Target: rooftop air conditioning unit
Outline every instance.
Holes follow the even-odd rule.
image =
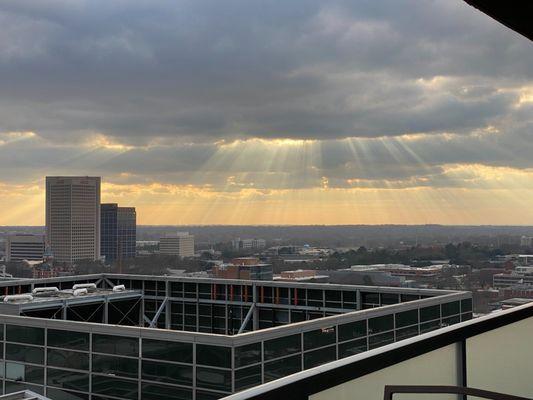
[[[96,291],[96,284],[94,283],[87,283],[83,284],[77,284],[73,285],[72,289],[74,290],[81,289],[87,289],[88,292],[92,292]]]
[[[15,295],[8,295],[4,297],[3,302],[6,303],[15,303],[21,301],[33,301],[33,296],[30,294],[19,294]]]
[[[112,290],[114,292],[122,292],[126,290],[125,285],[116,285],[118,286],[114,286]]]
[[[79,289],[75,289],[73,293],[74,296],[83,296],[88,294],[88,292],[87,288],[77,288]]]
[[[59,293],[59,289],[56,287],[37,287],[39,288],[34,288],[31,293],[37,296],[48,296]]]

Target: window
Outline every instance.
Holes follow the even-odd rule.
[[[192,399],[192,390],[188,389],[152,384],[146,384],[142,383],[142,400],[188,400]]]
[[[89,370],[89,355],[85,353],[76,352],[64,350],[54,349],[48,349],[47,357],[47,361],[48,365],[63,368],[67,368],[85,370]]]
[[[171,361],[187,363],[192,363],[193,343],[185,343],[165,341],[149,339],[143,339],[142,346],[142,356],[145,358],[150,358],[158,360]]]
[[[6,325],[6,340],[13,342],[23,343],[39,345],[44,345],[44,330],[41,328],[30,327],[10,325]]]
[[[184,297],[189,298],[196,298],[197,296],[197,292],[196,294],[197,288],[195,283],[184,283]]]
[[[274,312],[274,324],[277,326],[287,324],[289,323],[289,311],[285,310],[273,310]]]
[[[392,314],[386,315],[374,318],[369,318],[368,322],[369,326],[369,334],[374,334],[387,331],[394,329],[394,321],[393,316]]]
[[[211,284],[207,284],[201,283],[199,284],[198,285],[198,293],[199,291],[198,297],[202,299],[211,299],[212,297],[212,286]]]
[[[231,347],[214,346],[210,345],[196,344],[196,362],[197,364],[214,366],[218,367],[227,368],[231,368]]]
[[[180,365],[143,360],[142,363],[142,379],[184,385],[192,385],[192,366]]]
[[[351,356],[362,352],[367,351],[367,339],[366,338],[362,339],[353,340],[348,342],[342,343],[338,345],[339,349],[339,358],[342,358]]]
[[[171,295],[173,297],[182,297],[183,295],[183,284],[180,282],[172,282],[170,283]]]
[[[409,338],[418,335],[418,325],[413,326],[396,330],[396,341],[397,341]]]
[[[301,371],[301,355],[297,355],[278,360],[265,363],[264,366],[264,370],[265,382],[271,381],[297,372]]]
[[[231,391],[231,370],[222,370],[210,368],[202,367],[196,367],[196,383],[197,387],[225,391]]]
[[[261,384],[261,365],[245,368],[235,371],[235,390],[237,391],[252,387]]]
[[[426,307],[420,309],[420,322],[431,321],[431,320],[440,319],[440,308],[439,304],[434,306]]]
[[[442,319],[442,326],[447,326],[455,324],[460,322],[460,316],[458,315]]]
[[[357,307],[357,296],[355,291],[344,291],[342,292],[343,304],[343,308],[356,309]]]
[[[333,308],[341,308],[341,298],[342,292],[338,291],[326,290],[325,293],[326,307]]]
[[[454,302],[445,303],[441,304],[442,316],[443,318],[449,316],[455,315],[460,313],[460,301],[456,301]]]
[[[89,350],[89,333],[71,331],[48,329],[48,333],[47,344],[50,347],[58,347],[85,351]]]
[[[77,373],[70,371],[48,368],[47,371],[47,385],[52,386],[68,389],[83,391],[89,391],[89,374]]]
[[[348,340],[359,337],[366,336],[367,332],[366,320],[363,320],[341,325],[339,325],[339,341],[343,341]]]
[[[312,289],[308,289],[307,292],[307,305],[309,306],[318,307],[322,307],[324,306],[323,301],[323,292],[322,290]]]
[[[461,300],[461,312],[463,313],[472,311],[472,299],[465,299]]]
[[[235,347],[234,353],[235,357],[235,367],[238,368],[244,366],[261,362],[261,343],[254,343],[246,345],[243,346]]]
[[[44,384],[44,368],[28,365],[16,363],[6,362],[5,367],[5,378],[11,380],[16,381],[20,381],[38,384]]]
[[[393,342],[394,342],[394,333],[392,332],[388,332],[382,334],[371,336],[369,338],[369,350],[389,344]]]
[[[440,328],[440,324],[439,320],[435,320],[433,321],[421,324],[420,325],[420,334],[434,330]]]
[[[399,303],[399,295],[394,293],[381,293],[381,305],[389,305]]]
[[[276,358],[296,353],[301,351],[301,339],[299,334],[295,334],[297,335],[293,335],[270,340],[264,341],[264,356],[265,360]]]
[[[92,392],[95,394],[100,394],[104,395],[128,398],[128,399],[137,398],[138,394],[138,385],[137,381],[114,378],[115,377],[92,375]]]
[[[379,297],[379,293],[374,293],[365,292],[361,293],[362,302],[364,306],[368,306],[365,308],[370,308],[379,306],[380,302]]]
[[[403,312],[398,313],[395,315],[396,321],[396,328],[408,326],[418,324],[418,309],[413,309],[415,310],[411,310]]]
[[[5,381],[5,394],[10,393],[17,392],[25,390],[30,390],[34,392],[39,394],[43,394],[43,388],[42,386],[38,386],[25,383],[13,382],[9,381]]]
[[[304,333],[304,349],[306,350],[329,345],[335,343],[336,339],[336,331],[335,327],[325,328],[319,329]]]
[[[37,364],[44,364],[44,350],[41,348],[18,345],[7,343],[6,346],[6,360],[18,361]]]
[[[138,338],[97,334],[93,334],[93,351],[110,354],[119,354],[125,356],[129,356],[138,357],[139,353],[139,342]]]
[[[202,390],[196,390],[196,400],[218,400],[226,396],[220,393]]]
[[[419,297],[418,295],[406,294],[401,294],[400,296],[401,302],[405,302],[417,300],[419,299]]]
[[[90,395],[83,393],[78,393],[64,390],[56,389],[48,386],[47,391],[47,396],[52,399],[59,400],[88,400]],[[95,399],[97,397],[92,397]]]
[[[336,360],[336,346],[332,346],[320,349],[308,352],[304,354],[304,368],[306,369],[310,368],[332,361]]]
[[[133,378],[138,378],[138,360],[120,357],[93,354],[92,359],[92,366],[93,372],[108,374]]]
[[[470,311],[469,313],[465,313],[461,315],[461,320],[464,321],[471,320],[472,318],[472,314]]]
[[[293,310],[291,310],[291,323],[304,321],[306,320],[306,316],[305,311]]]

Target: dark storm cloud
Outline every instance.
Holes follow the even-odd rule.
[[[327,138],[392,135],[413,132],[466,131],[489,124],[506,113],[516,99],[512,95],[496,92],[500,85],[518,86],[531,80],[533,58],[532,45],[460,1],[293,1],[289,2],[237,1],[116,1],[4,0],[0,5],[0,16],[3,32],[0,42],[0,131],[31,130],[52,141],[64,142],[68,136],[73,143],[91,132],[101,132],[125,143],[147,143],[154,138],[168,137],[191,142],[202,142],[239,137]],[[427,88],[417,80],[442,75],[457,78],[442,90]],[[468,97],[461,92],[472,78],[477,84]]]
[[[203,185],[221,190],[298,188],[405,187],[469,187],[475,180],[449,172],[449,165],[475,164],[520,169],[532,168],[533,101],[519,104],[522,88],[533,84],[533,47],[531,43],[459,0],[317,1],[196,0],[171,2],[157,1],[5,0],[0,5],[0,167],[5,183],[37,181],[47,174],[98,174],[115,183],[166,183],[180,185]],[[283,138],[313,140],[299,145],[255,140]],[[33,131],[37,135],[18,138],[4,133]]]

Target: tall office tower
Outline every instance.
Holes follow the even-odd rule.
[[[8,235],[6,245],[6,261],[36,260],[42,260],[43,258],[45,248],[44,235],[24,234],[14,234],[12,235]]]
[[[96,260],[100,258],[100,195],[101,177],[46,177],[46,240],[54,255],[56,261],[70,263],[85,259]]]
[[[112,262],[118,259],[123,259],[135,257],[136,243],[136,212],[134,207],[120,207],[115,203],[107,203],[101,205],[101,253],[105,258],[106,262]]]
[[[122,259],[133,258],[136,254],[136,209],[133,207],[118,207],[118,245],[119,255]]]
[[[165,255],[174,255],[182,257],[190,257],[194,256],[194,236],[189,234],[188,232],[179,232],[174,235],[168,235],[160,238],[160,243],[159,248],[160,254]]]
[[[108,203],[106,204],[101,204],[101,237],[100,239],[101,255],[105,257],[106,264],[116,260],[118,256],[118,204],[114,203]]]

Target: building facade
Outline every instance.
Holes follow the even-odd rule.
[[[182,257],[190,257],[194,256],[194,236],[189,234],[188,232],[179,232],[174,235],[168,235],[160,238],[159,246],[159,250],[160,254],[165,255],[177,256]]]
[[[4,349],[0,366],[5,369],[0,377],[4,392],[28,389],[54,399],[85,399],[186,400],[215,399],[295,373],[473,318],[471,293],[453,291],[387,288],[343,285],[223,280],[200,278],[99,274],[48,279],[0,282],[0,289],[4,294],[33,293],[27,300],[0,304],[0,343]],[[92,292],[80,297],[73,296],[72,288],[80,284],[93,286]],[[34,291],[44,287],[58,289],[49,298]]]
[[[83,259],[96,260],[100,258],[100,195],[101,177],[46,177],[46,240],[52,251],[57,262],[72,263]]]
[[[136,245],[136,211],[134,207],[120,207],[115,203],[107,203],[101,205],[101,255],[105,257],[106,262],[113,262],[117,260],[131,258],[135,257]]]
[[[24,234],[14,234],[12,235],[8,235],[6,243],[6,261],[19,261],[26,260],[30,261],[37,260],[42,260],[44,254],[45,246],[44,235]]]
[[[117,219],[118,225],[118,242],[119,254],[122,259],[133,258],[136,254],[136,211],[135,207],[118,207],[118,215]]]
[[[266,247],[266,241],[263,239],[246,239],[236,238],[236,239],[232,241],[232,245],[235,250],[243,250],[262,249]]]
[[[509,273],[493,274],[493,287],[496,289],[501,289],[518,285],[533,285],[533,274],[524,274],[513,272]]]
[[[101,204],[101,235],[100,240],[101,256],[105,257],[105,262],[110,263],[118,258],[118,204]]]

